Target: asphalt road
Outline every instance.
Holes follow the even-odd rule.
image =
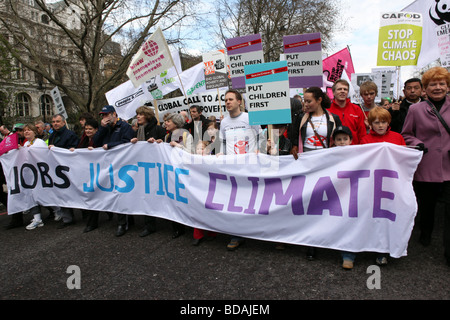
[[[29,232],[24,227],[7,230],[0,228],[0,256],[2,260],[0,271],[0,300],[133,300],[184,301],[192,306],[195,301],[258,301],[341,300],[450,300],[450,267],[446,264],[443,256],[442,235],[443,216],[439,210],[436,219],[436,229],[430,246],[424,247],[418,243],[418,230],[414,228],[408,249],[408,256],[397,259],[390,258],[388,265],[379,269],[379,281],[375,281],[369,267],[374,264],[375,253],[364,253],[358,254],[354,269],[350,271],[342,270],[339,253],[333,250],[319,249],[317,258],[313,261],[306,260],[306,247],[289,245],[283,250],[276,250],[274,243],[247,239],[246,244],[232,253],[226,250],[229,235],[219,235],[215,240],[202,242],[198,247],[192,246],[192,229],[188,228],[184,235],[176,239],[171,238],[172,231],[170,221],[158,219],[158,232],[144,238],[138,237],[144,222],[142,216],[137,216],[135,224],[121,238],[115,237],[116,217],[109,222],[105,213],[100,214],[100,228],[88,233],[82,233],[85,226],[80,211],[75,210],[77,224],[59,230],[55,221],[47,222],[44,227]],[[0,225],[5,226],[11,218],[3,213],[0,217]],[[368,288],[368,281],[373,284],[379,284],[379,288]],[[79,284],[80,288],[68,289],[68,281],[72,286]],[[179,302],[172,312],[179,313]],[[25,221],[29,221],[32,217],[26,214]],[[70,266],[75,266],[78,271],[74,273]]]

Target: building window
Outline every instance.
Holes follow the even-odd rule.
[[[49,17],[47,15],[43,14],[41,17],[41,22],[45,24],[49,25],[50,21]]]
[[[7,114],[8,103],[7,94],[5,92],[1,91],[0,92],[0,117],[2,117],[6,114]]]
[[[63,71],[61,69],[57,69],[55,75],[55,80],[59,81],[59,82],[63,83]]]
[[[19,93],[16,98],[15,111],[15,115],[18,116],[30,116],[31,99],[29,95],[25,93]]]
[[[48,116],[52,115],[53,106],[52,105],[52,100],[50,96],[48,95],[42,95],[40,98],[40,115],[44,116]]]
[[[16,59],[16,79],[23,80],[27,79],[26,78],[26,70],[22,64],[18,61]]]

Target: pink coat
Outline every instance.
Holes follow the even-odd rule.
[[[437,182],[450,181],[450,135],[443,126],[426,101],[424,101],[410,106],[409,110],[406,117],[402,132],[404,138],[407,145],[411,145],[415,146],[421,143],[429,150],[424,154],[415,174],[414,180],[424,182]],[[447,95],[446,100],[441,108],[440,113],[450,127],[450,99]]]

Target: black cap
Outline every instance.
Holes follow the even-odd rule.
[[[106,106],[105,105],[99,113],[100,114],[105,114],[113,112],[116,112],[115,108],[113,106],[109,105]]]
[[[333,135],[333,139],[335,138],[337,134],[342,133],[349,135],[352,140],[352,133],[350,129],[348,127],[344,126],[339,126],[334,130]]]

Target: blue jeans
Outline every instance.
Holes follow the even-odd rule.
[[[353,262],[354,262],[356,255],[356,254],[352,252],[342,251],[341,250],[341,255],[344,261],[345,260],[349,260]]]

